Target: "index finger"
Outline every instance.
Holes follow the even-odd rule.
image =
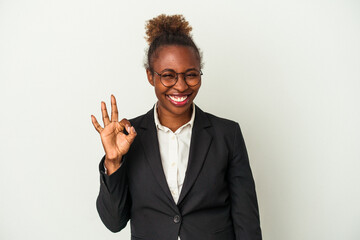
[[[97,121],[95,117],[96,116],[91,115],[91,117],[92,123],[95,128],[97,132],[101,133],[103,129]]]
[[[115,95],[111,95],[111,106],[112,110],[111,117],[111,122],[117,122],[118,120],[118,111],[115,97],[113,96]]]

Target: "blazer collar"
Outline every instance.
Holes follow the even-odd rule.
[[[153,109],[154,109],[154,118],[155,124],[158,130],[159,129],[160,129],[164,131],[171,131],[170,129],[166,127],[161,124],[159,118],[158,119],[157,109],[157,105],[156,103]],[[182,131],[180,130],[188,125],[190,125],[190,126],[192,130],[192,126],[193,128],[195,118],[196,108],[194,103],[192,103],[192,107],[193,109],[192,113],[191,118],[188,122],[183,125],[178,129],[177,128],[176,132]]]
[[[198,175],[202,168],[213,137],[211,129],[211,123],[206,115],[199,107],[194,104],[195,108],[196,108],[194,124],[192,131],[188,164],[182,189],[179,197],[178,204],[183,200],[195,182]],[[152,109],[146,113],[139,127],[144,130],[140,136],[141,142],[143,146],[147,161],[159,185],[169,199],[174,203],[174,201],[167,183],[160,157],[156,127],[154,119],[154,110]]]
[[[212,125],[207,116],[200,108],[195,105],[196,109],[194,124],[192,131],[190,147],[188,164],[183,185],[178,202],[179,206],[188,193],[195,182],[202,168],[211,144],[213,138]]]

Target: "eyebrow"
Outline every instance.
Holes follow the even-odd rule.
[[[190,71],[193,70],[200,71],[198,69],[194,68],[188,68],[190,69],[186,69],[184,72]],[[172,71],[177,72],[173,69],[165,68],[167,69],[164,69],[160,72],[168,71]]]

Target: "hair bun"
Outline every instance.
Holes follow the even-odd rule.
[[[171,35],[186,35],[190,37],[190,33],[192,29],[192,28],[182,15],[168,15],[162,14],[160,15],[147,21],[146,24],[146,36],[145,38],[149,45],[158,37],[164,34]]]

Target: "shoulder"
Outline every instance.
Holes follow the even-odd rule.
[[[205,113],[211,123],[214,132],[217,137],[217,138],[222,139],[226,141],[233,142],[235,141],[236,136],[239,136],[239,133],[242,136],[239,123],[233,120],[227,119],[222,117],[216,116],[210,113]]]
[[[237,126],[239,124],[236,121],[221,117],[215,115],[207,112],[204,112],[207,117],[211,123],[214,127],[225,128],[233,128]]]
[[[244,141],[240,127],[239,123],[233,120],[217,116],[207,112],[203,112],[200,108],[201,113],[198,115],[202,115],[204,121],[208,121],[207,128],[211,134],[214,138],[214,144],[220,146],[224,146],[224,144],[232,156],[236,149],[240,149],[235,146],[245,146]],[[245,148],[240,148],[245,150]]]
[[[194,120],[199,124],[194,124],[201,128],[201,126],[205,127],[209,132],[212,136],[216,137],[216,142],[221,142],[226,144],[230,147],[238,137],[238,139],[242,138],[242,134],[238,122],[222,117],[217,116],[211,113],[206,112],[202,111],[198,106],[197,108],[196,117],[199,118]]]
[[[238,122],[222,117],[217,116],[211,113],[206,112],[197,107],[196,111],[197,110],[199,114],[197,114],[200,118],[208,120],[210,125],[215,128],[223,130],[228,130],[226,129],[233,130],[239,126]]]
[[[137,126],[141,123],[144,118],[146,114],[143,114],[134,118],[130,119],[129,120],[132,125],[136,127]]]
[[[148,112],[133,118],[129,119],[129,120],[132,125],[136,129],[141,126],[148,126],[149,122],[151,125],[154,121],[154,113],[153,115],[154,110],[152,107]]]

